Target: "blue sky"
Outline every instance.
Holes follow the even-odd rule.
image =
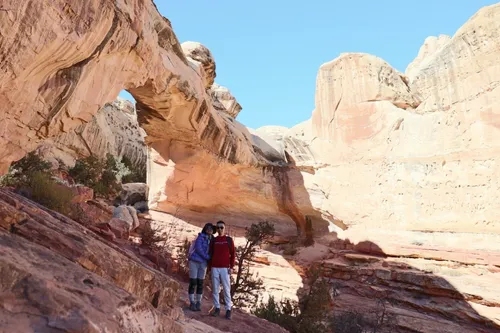
[[[155,0],[160,12],[171,21],[175,32],[181,43],[185,41],[198,41],[210,49],[215,58],[217,69],[216,83],[228,87],[244,108],[237,119],[248,127],[257,128],[264,125],[279,125],[290,127],[309,118],[314,107],[315,82],[317,71],[320,65],[335,58],[342,52],[366,52],[380,57],[402,72],[416,56],[425,38],[431,35],[452,34],[482,7],[498,2],[482,0],[321,0],[300,1],[268,0],[239,1],[229,0],[204,1],[200,0],[185,0],[179,1]]]

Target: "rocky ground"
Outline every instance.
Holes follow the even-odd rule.
[[[193,318],[184,316],[178,297],[184,286],[173,278],[153,268],[148,260],[130,249],[130,245],[118,239],[108,240],[106,234],[98,235],[86,227],[62,215],[47,209],[7,189],[0,189],[0,272],[2,288],[0,292],[0,326],[2,332],[119,332],[214,332],[227,331],[228,326],[235,332],[253,332],[250,327],[259,327],[268,332],[283,332],[274,325],[242,313],[235,313],[235,321],[229,323],[206,318],[207,324],[203,324],[199,319],[205,320],[204,316]]]
[[[377,308],[377,301],[386,304],[389,313],[394,314],[401,332],[466,332],[495,332],[500,330],[500,301],[497,289],[500,278],[500,248],[497,235],[480,235],[409,232],[394,232],[379,230],[360,230],[353,229],[338,235],[333,233],[317,238],[313,247],[297,247],[295,256],[284,254],[284,244],[288,243],[287,239],[276,239],[276,245],[269,246],[258,252],[259,261],[251,264],[253,268],[265,281],[266,293],[279,299],[286,298],[297,299],[297,291],[303,287],[302,277],[304,269],[314,264],[322,267],[324,277],[329,278],[334,286],[334,311],[358,310],[369,314]],[[167,214],[151,211],[149,217],[158,228],[175,236],[178,247],[184,238],[193,239],[202,226],[194,226]],[[230,233],[236,238],[236,245],[243,243],[243,230],[229,226]],[[198,319],[198,315],[188,314]]]

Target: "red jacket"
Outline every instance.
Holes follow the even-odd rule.
[[[235,256],[235,249],[233,240],[228,236],[218,236],[213,238],[210,246],[211,250],[211,267],[218,268],[231,268],[234,266],[236,257]],[[229,238],[229,243],[227,242]]]

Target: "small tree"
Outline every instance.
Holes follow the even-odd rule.
[[[280,325],[292,333],[300,333],[329,332],[326,323],[328,318],[331,301],[331,287],[327,280],[321,279],[321,272],[315,268],[311,268],[307,273],[308,291],[299,296],[299,302],[288,300],[282,300],[279,304],[271,296],[267,303],[261,304],[252,312],[257,316]]]
[[[76,182],[92,188],[97,193],[101,195],[109,195],[119,191],[119,185],[116,176],[119,172],[116,160],[111,154],[107,154],[106,159],[102,160],[95,156],[91,156],[77,160],[74,167],[69,170],[69,174]]]
[[[245,233],[246,242],[244,246],[240,246],[236,248],[237,267],[236,273],[236,277],[231,276],[231,293],[235,306],[241,306],[245,304],[254,304],[258,299],[258,295],[263,289],[263,281],[258,277],[254,277],[250,270],[250,262],[254,259],[257,248],[262,243],[267,241],[274,236],[275,232],[274,224],[273,224],[266,221],[252,224],[251,227],[246,229],[246,235]]]

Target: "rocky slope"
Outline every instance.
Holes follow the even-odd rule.
[[[181,306],[180,298],[185,292],[179,282],[146,264],[147,260],[123,242],[109,241],[74,221],[35,203],[6,189],[0,189],[0,332],[121,332],[125,333],[178,332],[194,333],[199,332],[253,332],[255,327],[267,332],[285,332],[280,327],[236,310],[233,322],[209,317],[198,312],[196,318],[185,318]]]

